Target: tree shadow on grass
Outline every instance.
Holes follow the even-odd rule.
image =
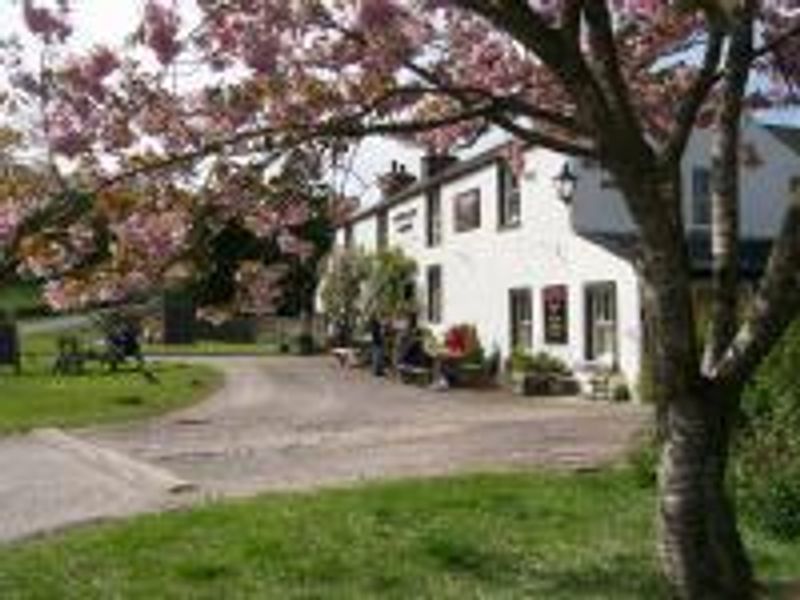
[[[488,547],[472,540],[439,539],[429,541],[426,545],[426,553],[444,570],[456,577],[473,579],[478,588],[486,586],[492,589],[504,589],[515,597],[558,599],[593,598],[605,598],[617,600],[639,600],[643,598],[657,600],[670,598],[666,583],[660,575],[655,564],[651,564],[646,558],[629,553],[599,554],[594,558],[581,559],[579,564],[570,564],[559,566],[546,558],[541,562],[530,556],[525,556],[510,550]]]

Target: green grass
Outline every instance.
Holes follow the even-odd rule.
[[[658,573],[653,540],[653,491],[638,486],[629,471],[585,475],[513,474],[402,482],[311,494],[284,494],[135,519],[128,522],[88,527],[0,550],[0,597],[8,600],[39,599],[84,600],[114,598],[128,599],[397,598],[467,599],[472,598],[615,599],[656,599],[669,597]],[[800,544],[790,545],[750,535],[760,575],[778,579],[800,573]]]
[[[146,355],[153,356],[228,356],[232,355],[247,356],[265,356],[278,354],[279,350],[276,344],[270,343],[246,344],[231,343],[212,341],[200,341],[193,344],[183,345],[143,344],[143,350]],[[95,327],[87,326],[85,327],[56,332],[27,334],[22,336],[21,345],[23,354],[31,356],[44,356],[56,354],[58,338],[64,335],[77,336],[82,342],[84,346],[90,346],[102,337]]]
[[[141,374],[131,371],[124,371],[114,374],[97,367],[83,375],[57,376],[50,373],[51,358],[26,359],[22,375],[16,376],[6,367],[0,373],[0,434],[14,433],[47,426],[70,427],[136,419],[163,413],[198,401],[218,385],[221,379],[219,373],[210,367],[150,363],[159,380],[158,384],[149,383]]]

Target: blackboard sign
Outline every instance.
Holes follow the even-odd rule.
[[[0,365],[13,366],[18,372],[20,368],[20,361],[19,340],[16,326],[12,323],[0,323]]]
[[[546,344],[568,344],[568,290],[566,285],[556,285],[547,287],[543,289],[544,324],[544,335]]]

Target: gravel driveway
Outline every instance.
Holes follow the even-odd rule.
[[[208,359],[226,372],[228,383],[218,394],[202,405],[148,423],[84,431],[79,437],[167,470],[198,485],[209,493],[244,494],[270,489],[302,488],[365,479],[540,466],[560,468],[592,468],[618,458],[649,419],[648,410],[627,404],[610,404],[566,398],[546,399],[518,398],[504,392],[459,390],[435,392],[375,379],[364,372],[339,370],[328,358]]]
[[[204,360],[224,370],[227,382],[219,392],[198,406],[143,423],[72,431],[42,430],[30,435],[0,439],[0,541],[11,541],[86,521],[160,510],[220,496],[235,496],[276,489],[305,489],[360,480],[535,467],[576,469],[593,468],[619,458],[649,419],[649,411],[637,406],[588,402],[575,399],[523,399],[498,391],[465,391],[433,392],[376,379],[361,371],[340,371],[331,361],[319,358],[221,358]]]

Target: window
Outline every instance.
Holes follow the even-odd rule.
[[[377,218],[377,249],[382,250],[386,249],[388,245],[388,217],[385,211],[383,211],[378,213]]]
[[[427,321],[434,324],[441,323],[442,319],[443,308],[442,271],[439,265],[428,266],[426,274],[427,302]]]
[[[454,206],[454,220],[456,232],[466,232],[480,227],[481,223],[481,213],[480,190],[475,188],[459,194],[455,197]]]
[[[709,227],[711,223],[711,177],[710,170],[705,167],[695,167],[692,172],[691,219],[691,224],[695,227]]]
[[[618,184],[614,176],[606,171],[601,172],[600,185],[601,189],[606,189],[610,190],[618,188]]]
[[[441,193],[439,188],[434,188],[429,190],[426,196],[426,238],[427,246],[432,247],[440,245],[442,240]]]
[[[545,344],[556,345],[563,345],[568,343],[569,336],[568,333],[568,289],[566,285],[554,285],[546,287],[542,291],[542,303],[544,315],[544,338]]]
[[[499,164],[498,173],[498,227],[503,228],[513,227],[520,224],[521,218],[521,196],[519,179],[514,172],[507,161],[503,161]]]
[[[617,365],[617,309],[616,286],[613,281],[587,285],[585,298],[586,318],[586,360],[602,362],[608,366],[612,367]]]
[[[527,350],[531,350],[533,345],[533,321],[532,298],[531,290],[527,288],[511,289],[509,295],[510,334],[511,350],[518,349]]]

